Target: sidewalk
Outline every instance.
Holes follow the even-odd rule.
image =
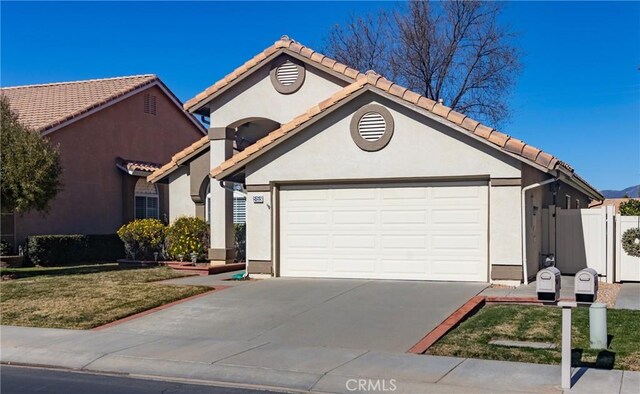
[[[177,332],[175,337],[103,331],[83,331],[1,326],[0,362],[10,364],[25,364],[155,377],[258,386],[285,390],[342,393],[354,393],[359,379],[366,379],[380,389],[395,387],[394,393],[508,393],[519,392],[542,393],[559,393],[560,371],[559,366],[369,351],[356,349],[333,348],[293,347],[262,342],[180,338]],[[570,393],[638,393],[640,389],[640,372],[609,371],[581,368],[575,368],[574,373],[574,386]]]

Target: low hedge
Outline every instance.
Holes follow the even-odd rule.
[[[87,263],[112,262],[125,257],[124,245],[117,234],[100,234],[98,235],[45,235],[31,236],[27,238],[27,245],[26,256],[30,263],[46,267],[51,266],[58,266],[75,265],[79,263]]]

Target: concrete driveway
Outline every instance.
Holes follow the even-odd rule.
[[[454,311],[485,288],[486,284],[478,283],[305,279],[285,279],[277,278],[249,283],[203,297],[109,328],[104,331],[179,337],[190,339],[244,340],[254,343],[268,343],[292,346],[333,347],[400,352],[405,352]]]

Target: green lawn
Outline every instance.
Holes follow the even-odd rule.
[[[549,364],[559,364],[561,360],[561,309],[554,307],[508,305],[491,305],[485,307],[428,349],[425,354]],[[608,333],[610,337],[610,345],[608,350],[589,350],[589,327],[588,308],[576,308],[573,314],[573,366],[586,366],[640,371],[640,311],[608,309]],[[530,349],[490,345],[488,341],[499,339],[556,343],[557,349]]]
[[[153,283],[158,281],[185,276],[185,274],[165,267],[153,268],[123,269],[114,264],[71,267],[3,269],[1,275],[14,274],[20,279],[4,281],[0,284],[0,322],[4,325],[82,329],[92,328],[174,301],[211,290],[210,286],[181,286]]]

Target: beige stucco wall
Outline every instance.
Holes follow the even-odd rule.
[[[294,181],[389,179],[410,177],[425,178],[452,177],[520,178],[521,162],[435,121],[426,118],[394,102],[370,94],[357,99],[331,114],[329,118],[319,121],[286,143],[275,148],[247,166],[246,185],[265,185],[271,182]],[[490,194],[490,253],[489,260],[492,264],[521,265],[520,222],[520,186],[491,187]],[[349,126],[352,114],[363,105],[373,101],[382,104],[390,110],[395,122],[395,132],[388,146],[377,152],[366,152],[357,147],[351,138]],[[255,206],[248,198],[247,250],[249,259],[271,260],[272,242],[271,233],[266,231],[268,223],[273,226],[272,217],[274,211]]]
[[[412,177],[490,176],[496,178],[520,178],[520,162],[472,138],[413,112],[402,106],[371,94],[354,100],[325,118],[317,122],[287,143],[280,145],[247,166],[247,184],[266,184],[271,181],[357,179],[368,179]],[[390,110],[395,122],[395,132],[389,144],[379,152],[366,152],[357,147],[350,135],[351,114],[363,105],[371,102],[376,97],[374,102],[384,105]]]
[[[254,261],[271,261],[272,238],[271,231],[272,222],[271,221],[273,209],[270,192],[248,192],[246,201],[247,219],[246,235],[247,249],[247,258],[249,262]],[[262,196],[264,202],[261,204],[252,202],[254,196]]]
[[[307,64],[304,83],[299,90],[291,94],[282,94],[276,91],[270,80],[270,63],[259,69],[228,91],[213,100],[211,104],[211,127],[226,127],[240,120],[251,118],[267,118],[282,124],[305,112],[320,101],[330,96],[348,84]]]
[[[188,173],[188,166],[177,168],[169,177],[169,218],[172,223],[177,218],[181,216],[196,216],[195,205],[190,195],[190,177]]]
[[[490,201],[490,260],[492,265],[501,265],[520,266],[522,261],[521,226],[521,207],[520,209],[521,190],[521,186],[492,186],[489,193]]]

